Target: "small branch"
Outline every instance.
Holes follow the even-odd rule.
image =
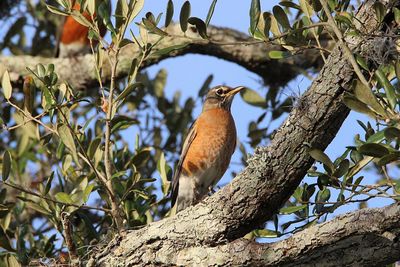
[[[110,145],[111,141],[111,122],[114,110],[114,96],[115,82],[118,63],[119,50],[118,46],[115,54],[111,58],[109,54],[109,58],[111,67],[111,78],[110,89],[108,99],[108,104],[106,117],[105,136],[105,141],[104,162],[106,173],[106,185],[109,192],[109,196],[113,218],[116,224],[116,228],[121,231],[123,224],[123,218],[120,212],[118,203],[119,203],[112,186],[112,164],[109,156],[113,154],[112,149]]]
[[[7,100],[7,103],[23,114],[28,120],[32,120],[36,122],[42,126],[49,131],[58,135],[58,133],[53,129],[45,124],[37,118],[32,116],[29,112],[27,112],[16,105],[9,100]]]
[[[70,214],[66,212],[62,212],[61,215],[61,219],[63,230],[63,234],[65,242],[67,246],[71,264],[71,266],[79,266],[79,258],[74,241],[73,242],[72,226],[70,220]]]
[[[50,201],[57,204],[79,208],[96,210],[108,213],[111,211],[108,209],[102,208],[89,206],[85,205],[79,205],[71,203],[65,203],[40,194],[30,190],[20,185],[13,184],[6,181],[0,181],[0,185],[3,184],[17,190],[28,194],[45,200]]]
[[[368,88],[370,88],[370,86],[368,82],[362,72],[352,52],[345,42],[344,37],[342,33],[336,24],[330,12],[330,10],[326,1],[327,0],[320,0],[320,2],[324,10],[324,11],[328,18],[328,23],[335,33],[338,39],[340,44],[344,51],[357,76],[362,83]]]
[[[42,113],[38,115],[31,118],[28,117],[27,120],[20,124],[14,125],[15,126],[6,127],[6,130],[9,131],[14,130],[25,125],[27,125],[25,124],[31,121],[34,121],[38,120],[43,117],[47,115],[47,112],[42,112]],[[53,132],[54,133],[58,134],[59,133]],[[23,109],[19,109],[22,110],[23,112]]]

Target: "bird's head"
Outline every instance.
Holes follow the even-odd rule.
[[[211,89],[210,89],[206,96],[205,101],[203,107],[203,111],[216,108],[222,108],[228,110],[230,110],[233,99],[235,94],[246,88],[242,86],[240,86],[233,88],[226,86],[217,86]]]

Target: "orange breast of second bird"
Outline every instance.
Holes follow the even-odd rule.
[[[64,44],[69,44],[77,42],[84,44],[88,44],[89,43],[88,36],[88,31],[89,31],[88,27],[84,26],[78,22],[70,16],[68,16],[65,22],[61,38],[61,42]],[[90,18],[88,14],[84,14],[88,19],[90,19]]]
[[[197,176],[206,171],[209,177],[206,178],[215,181],[219,180],[226,170],[230,162],[231,157],[235,149],[236,143],[236,129],[234,121],[230,112],[226,110],[217,108],[209,110],[202,113],[197,120],[195,125],[196,129],[196,136],[189,148],[182,166],[184,175]]]

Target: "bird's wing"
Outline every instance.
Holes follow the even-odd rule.
[[[173,177],[172,184],[171,206],[172,208],[175,204],[177,199],[178,193],[179,183],[179,179],[182,169],[182,165],[185,158],[188,150],[191,144],[195,138],[197,133],[196,125],[196,121],[194,121],[191,126],[189,130],[189,132],[184,142],[181,154],[175,173]]]

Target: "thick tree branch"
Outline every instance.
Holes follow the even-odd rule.
[[[248,160],[248,166],[229,184],[213,195],[197,205],[186,209],[175,216],[149,225],[139,230],[130,232],[120,240],[116,239],[109,246],[106,254],[99,253],[95,259],[98,264],[111,265],[123,262],[133,265],[140,264],[153,264],[162,263],[171,258],[176,258],[177,253],[189,247],[198,246],[217,246],[226,244],[242,236],[270,218],[285,202],[290,196],[303,178],[313,162],[308,153],[308,145],[324,150],[333,139],[340,128],[349,111],[342,101],[342,97],[346,89],[350,89],[351,83],[354,77],[354,71],[344,55],[340,47],[336,47],[313,84],[301,98],[297,106],[293,109],[288,118],[280,128],[269,146],[257,149],[252,158]],[[372,6],[377,0],[367,0],[362,6],[356,16],[362,26],[358,29],[367,36],[375,36],[379,34],[379,24],[374,14]],[[371,51],[371,46],[376,45],[375,40],[363,39],[356,37],[345,38],[349,48],[353,50],[358,48],[360,52]],[[390,11],[389,1],[380,1]],[[398,5],[400,1],[395,1]]]
[[[170,35],[162,40],[155,49],[161,50],[173,46],[182,46],[164,55],[154,55],[143,63],[142,68],[155,64],[166,58],[193,53],[208,55],[234,62],[259,75],[264,79],[266,85],[273,87],[283,86],[298,75],[301,70],[321,67],[320,53],[314,49],[305,50],[300,54],[280,61],[268,59],[268,52],[272,50],[280,50],[280,46],[263,43],[233,29],[210,26],[208,30],[210,41],[201,39],[191,28],[184,37],[178,24],[173,24],[166,29]],[[49,58],[25,56],[0,56],[0,78],[6,67],[9,71],[14,82],[22,76],[28,74],[26,67],[34,69],[37,64],[41,63],[45,65],[54,63],[61,80],[67,80],[73,87],[80,88],[89,87],[97,84],[94,69],[94,60],[92,54],[80,57],[70,58]],[[139,50],[136,44],[123,47],[117,77],[125,77],[129,71],[132,59],[139,57]],[[108,64],[103,64],[103,80],[109,79],[111,70]],[[160,37],[150,34],[149,41],[154,42]],[[324,46],[329,46],[330,42],[326,41]]]
[[[400,204],[396,204],[383,208],[365,209],[342,215],[328,222],[308,228],[296,234],[285,240],[268,244],[261,244],[243,239],[239,239],[228,244],[215,247],[194,246],[183,249],[168,263],[186,266],[197,264],[208,266],[216,264],[226,266],[384,266],[400,259]]]

